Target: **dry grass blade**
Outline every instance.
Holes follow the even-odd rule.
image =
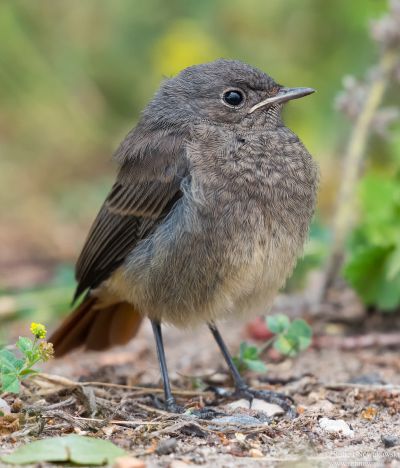
[[[57,375],[48,374],[44,373],[40,373],[30,379],[41,386],[40,387],[46,391],[52,389],[56,386],[63,388],[70,388],[94,386],[131,390],[135,392],[135,396],[145,395],[151,393],[161,394],[165,391],[161,388],[159,388],[136,386],[94,381],[77,382]],[[172,391],[174,395],[178,396],[197,397],[204,396],[202,397],[210,396],[211,392],[200,391],[196,390],[185,390],[173,389]]]

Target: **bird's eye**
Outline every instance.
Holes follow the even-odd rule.
[[[234,89],[230,90],[225,91],[222,97],[224,103],[232,107],[236,107],[238,106],[243,102],[244,98],[243,94],[241,91]]]

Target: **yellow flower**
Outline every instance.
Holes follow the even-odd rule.
[[[44,339],[46,336],[47,332],[46,328],[43,324],[32,322],[30,328],[31,333],[38,339]]]

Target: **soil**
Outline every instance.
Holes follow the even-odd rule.
[[[223,467],[294,466],[400,466],[400,369],[399,344],[386,346],[384,340],[361,342],[354,336],[343,337],[342,324],[324,324],[320,329],[325,331],[319,342],[296,358],[282,360],[272,352],[264,356],[269,365],[267,375],[246,374],[252,387],[280,391],[293,398],[297,416],[293,418],[286,414],[269,417],[261,410],[235,407],[236,400],[217,396],[213,388],[229,388],[231,383],[215,344],[206,327],[191,332],[165,328],[164,334],[168,363],[178,402],[188,410],[184,415],[173,415],[162,410],[158,398],[162,396],[158,369],[150,327],[145,323],[136,339],[124,348],[117,348],[104,353],[83,353],[79,351],[62,359],[49,362],[42,368],[46,374],[27,381],[19,400],[10,394],[3,398],[10,404],[14,404],[14,419],[0,425],[0,455],[7,454],[20,444],[41,438],[71,433],[85,434],[110,440],[143,461],[147,467],[180,467],[196,465],[217,468]],[[231,349],[236,350],[245,336],[243,323],[222,323],[221,331]],[[338,432],[326,432],[319,423],[322,417],[345,421],[352,432],[348,435]],[[196,416],[196,411],[204,407],[213,408],[209,415]],[[326,331],[332,332],[341,331],[333,340],[326,339]]]

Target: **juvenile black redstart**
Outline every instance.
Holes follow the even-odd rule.
[[[161,323],[187,328],[206,321],[232,373],[237,393],[250,398],[255,396],[272,400],[272,394],[250,389],[237,371],[215,324],[221,318],[265,312],[292,271],[305,241],[315,205],[318,171],[310,155],[297,136],[282,123],[281,110],[285,102],[311,94],[312,88],[285,88],[261,71],[240,61],[222,60],[189,67],[173,78],[166,80],[143,112],[136,127],[128,133],[115,154],[119,167],[117,178],[93,224],[76,266],[77,289],[75,299],[85,293],[83,301],[50,338],[54,345],[56,355],[60,356],[81,345],[87,349],[101,350],[128,342],[136,333],[144,315],[150,318],[154,332],[165,392],[165,407],[171,411],[179,411],[170,388],[161,333]]]

